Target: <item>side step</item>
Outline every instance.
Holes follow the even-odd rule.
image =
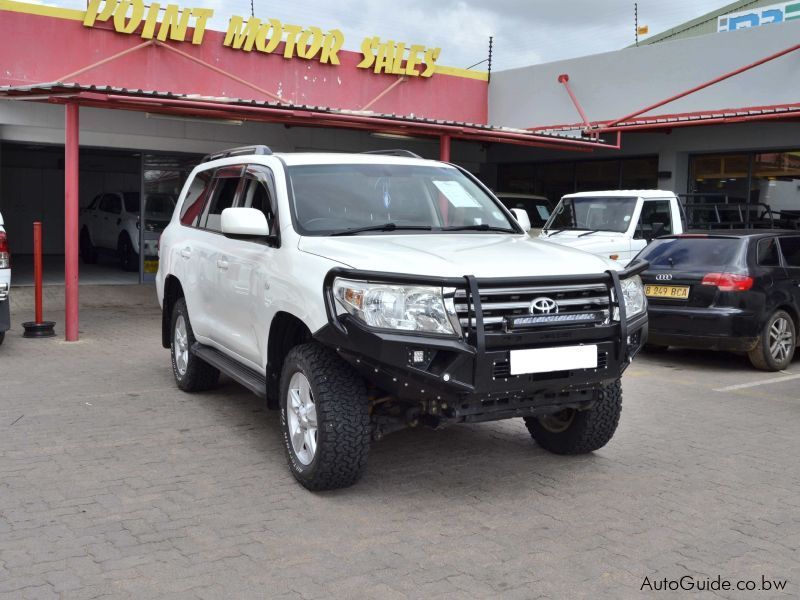
[[[259,373],[247,367],[240,364],[233,359],[212,347],[195,342],[191,349],[193,354],[207,363],[215,367],[260,397],[266,398],[266,378]]]

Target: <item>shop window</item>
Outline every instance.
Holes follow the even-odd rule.
[[[692,191],[702,197],[704,202],[726,201],[731,202],[746,202],[748,195],[747,185],[750,154],[715,154],[693,156],[690,161],[690,168],[692,175]]]
[[[609,161],[589,161],[576,164],[575,175],[576,187],[576,191],[598,191],[619,189],[620,181],[620,160],[611,160]]]
[[[767,238],[765,239],[759,240],[757,247],[757,264],[761,266],[779,266],[780,263],[777,240],[774,238]]]
[[[787,266],[790,267],[800,267],[800,236],[793,236],[789,237],[780,237],[780,248]]]
[[[627,159],[621,160],[621,189],[654,189],[658,187],[658,156],[641,158]]]
[[[760,205],[765,210],[774,211],[773,216],[784,221],[781,225],[790,227],[800,216],[800,151],[760,153],[754,156],[751,184],[751,203]]]

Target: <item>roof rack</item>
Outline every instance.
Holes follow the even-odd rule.
[[[237,147],[214,153],[209,154],[204,157],[202,161],[203,162],[236,156],[247,155],[269,155],[273,154],[272,150],[266,145],[253,145],[249,146],[245,146]]]
[[[391,149],[387,150],[377,150],[361,152],[364,154],[372,154],[402,157],[415,158],[422,159],[421,156],[409,150],[403,149]]]

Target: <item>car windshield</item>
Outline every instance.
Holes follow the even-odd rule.
[[[638,258],[648,261],[652,269],[673,269],[687,271],[724,269],[736,264],[738,260],[738,255],[743,245],[741,239],[734,238],[687,237],[685,238],[669,238],[656,240],[648,246],[639,254]]]
[[[449,230],[485,232],[507,231],[514,234],[519,231],[491,196],[458,170],[452,167],[370,163],[363,164],[301,165],[287,168],[293,200],[293,218],[300,234],[316,236],[348,233],[379,234],[383,232],[401,232],[405,229],[419,233],[440,232]]]
[[[564,197],[560,202],[553,214],[545,226],[545,230],[586,230],[597,231],[626,232],[629,227],[637,201],[636,197]]]
[[[551,215],[551,209],[548,201],[541,199],[498,195],[498,197],[505,206],[510,209],[516,208],[525,210],[533,227],[542,228]]]
[[[146,211],[148,216],[157,215],[171,215],[175,207],[175,200],[168,194],[160,193],[148,194],[146,198]],[[138,193],[132,192],[123,194],[125,205],[125,209],[127,213],[139,214],[140,206],[140,197]]]

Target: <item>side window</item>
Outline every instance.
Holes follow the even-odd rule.
[[[268,170],[264,167],[249,167],[246,174],[245,185],[242,194],[242,198],[239,206],[258,209],[266,216],[271,236],[277,233],[277,224],[272,180]]]
[[[94,197],[90,203],[87,207],[88,210],[93,210],[97,208],[98,208],[98,203],[100,199],[102,196],[102,194]]]
[[[212,195],[204,211],[200,226],[211,231],[221,232],[221,214],[224,209],[232,207],[236,198],[236,193],[241,180],[242,168],[240,165],[235,167],[223,167],[216,172]]]
[[[181,208],[180,221],[183,225],[192,226],[197,226],[199,218],[211,189],[211,183],[213,170],[198,172],[190,185]]]
[[[800,236],[789,236],[779,238],[780,248],[787,266],[796,268],[800,267]]]
[[[671,214],[670,200],[665,199],[663,200],[648,200],[644,201],[638,225],[636,231],[635,237],[639,239],[651,237],[655,235],[667,235],[673,233]],[[656,232],[657,224],[661,224],[663,226]]]
[[[114,194],[105,194],[100,201],[99,208],[101,211],[113,214],[121,214],[122,202],[118,195]]]
[[[777,240],[774,238],[766,238],[758,241],[757,250],[757,264],[761,266],[774,266],[776,267],[780,265],[778,246]]]

